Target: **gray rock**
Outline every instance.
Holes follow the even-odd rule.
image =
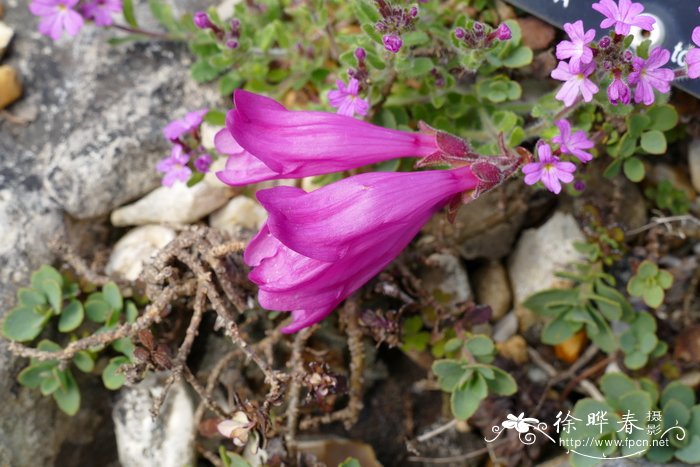
[[[583,258],[574,248],[572,242],[584,240],[584,236],[573,216],[559,212],[555,213],[547,222],[537,229],[529,229],[523,232],[510,259],[508,268],[516,312],[518,316],[521,330],[525,331],[539,320],[529,309],[525,308],[522,304],[530,295],[543,290],[556,287],[565,287],[570,283],[554,274],[570,267],[571,263]]]
[[[463,303],[471,298],[472,294],[466,269],[462,263],[459,257],[448,253],[434,253],[427,258],[426,263],[426,267],[422,272],[420,277],[424,288],[441,302],[446,305],[453,306],[459,303]]]
[[[165,375],[152,374],[136,386],[123,388],[114,407],[113,415],[119,459],[123,467],[149,467],[157,465],[163,467],[180,467],[194,464],[194,438],[195,434],[194,419],[194,405],[188,394],[185,384],[181,381],[173,384],[167,395],[158,417],[154,420],[150,411],[156,399],[161,396],[164,390]]]

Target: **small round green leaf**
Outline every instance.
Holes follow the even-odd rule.
[[[121,311],[123,307],[123,299],[120,291],[117,285],[113,282],[108,282],[102,289],[103,296],[106,302],[115,310]]]
[[[59,364],[55,361],[36,362],[25,368],[19,373],[18,378],[19,383],[27,387],[37,389],[41,383],[45,378],[50,376],[52,369]]]
[[[476,356],[483,356],[492,354],[495,350],[494,344],[492,340],[485,335],[475,335],[467,341],[466,346],[471,353]]]
[[[90,320],[97,323],[102,323],[106,321],[111,314],[112,308],[107,302],[99,298],[95,298],[93,299],[89,299],[85,304],[85,312]]]
[[[652,130],[643,133],[641,137],[641,146],[643,150],[651,154],[665,154],[667,150],[667,142],[664,133],[658,130]]]
[[[73,363],[75,364],[77,368],[86,373],[90,373],[94,368],[95,364],[92,356],[89,352],[85,351],[80,351],[76,353],[73,359]]]
[[[669,272],[665,270],[660,270],[656,277],[657,282],[659,286],[660,286],[664,289],[668,289],[672,286],[673,282],[673,275]]]
[[[76,414],[80,407],[80,392],[77,384],[73,376],[68,369],[63,372],[59,372],[61,383],[61,387],[53,393],[53,397],[60,409],[65,413],[72,416]]]
[[[84,313],[83,306],[78,300],[72,300],[63,310],[59,319],[58,328],[60,332],[71,332],[80,326],[84,318]]]
[[[44,280],[42,283],[42,290],[46,296],[51,307],[56,315],[60,314],[62,307],[63,295],[60,283],[54,280]]]
[[[122,365],[129,363],[129,358],[121,356],[119,357],[113,357],[103,371],[102,376],[103,383],[106,388],[112,390],[119,389],[124,384],[126,380],[124,375],[117,372]]]
[[[58,371],[55,367],[51,372],[47,374],[45,378],[42,379],[40,386],[40,390],[43,396],[47,396],[54,393],[60,386],[60,382],[58,374]]]
[[[660,306],[663,302],[664,298],[664,291],[659,285],[653,284],[645,289],[642,295],[643,300],[648,306],[652,308],[656,308]]]
[[[15,308],[9,312],[3,323],[2,332],[5,337],[11,340],[22,342],[30,341],[37,337],[42,331],[44,326],[48,320],[48,316],[43,315],[30,308],[23,306]]]
[[[645,173],[645,168],[643,163],[636,157],[632,157],[625,160],[623,166],[623,170],[626,176],[630,181],[635,182],[639,182],[644,179]]]
[[[46,304],[46,299],[45,295],[41,292],[37,291],[33,289],[25,288],[19,289],[17,294],[19,302],[23,305],[32,308]]]

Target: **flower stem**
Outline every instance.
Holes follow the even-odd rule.
[[[182,37],[173,35],[169,33],[156,31],[150,31],[125,25],[119,24],[113,24],[109,27],[133,34],[142,35],[161,40],[184,40]]]

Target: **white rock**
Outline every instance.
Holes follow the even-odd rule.
[[[14,34],[14,30],[5,23],[0,20],[0,58],[3,56],[9,44],[12,39]]]
[[[112,212],[111,219],[113,225],[117,226],[140,225],[158,223],[169,223],[184,224],[191,223],[209,214],[224,205],[229,198],[230,192],[228,188],[204,182],[201,182],[190,188],[183,183],[177,183],[171,187],[160,187],[134,203],[120,208]]]
[[[225,127],[212,125],[205,122],[200,127],[201,140],[202,146],[206,149],[210,150],[214,150],[215,148],[214,140],[217,133]]]
[[[568,287],[568,281],[556,277],[555,273],[569,268],[571,263],[582,260],[582,255],[574,249],[573,242],[585,239],[573,216],[557,212],[543,225],[536,229],[527,229],[521,236],[511,256],[508,268],[516,312],[519,318],[521,331],[527,330],[539,319],[529,310],[521,305],[531,294],[554,287]]]
[[[700,193],[700,139],[695,139],[690,145],[688,151],[688,162],[690,171],[691,181],[694,188],[697,193]]]
[[[223,0],[216,8],[217,13],[219,17],[223,20],[227,20],[233,17],[235,6],[243,0]]]
[[[115,244],[106,267],[106,272],[110,275],[116,275],[126,280],[133,281],[139,277],[145,263],[159,250],[175,238],[176,234],[174,230],[160,225],[146,225],[131,230]]]
[[[194,406],[183,383],[178,381],[171,387],[157,419],[153,419],[150,411],[156,398],[163,393],[164,376],[150,375],[137,386],[122,389],[112,415],[114,423],[119,461],[123,467],[181,467],[187,465],[194,465]]]
[[[427,258],[427,268],[421,273],[421,279],[425,288],[432,293],[438,291],[449,296],[446,305],[452,305],[464,302],[470,299],[472,294],[466,270],[458,257],[448,253],[435,253]]]
[[[473,277],[475,294],[477,303],[490,306],[493,312],[492,321],[497,321],[507,313],[511,309],[512,295],[506,269],[499,261],[491,261],[478,269]]]
[[[230,200],[227,205],[210,215],[209,222],[210,226],[232,234],[240,227],[255,230],[259,229],[263,225],[267,218],[267,214],[264,208],[254,200],[244,195],[239,195]]]

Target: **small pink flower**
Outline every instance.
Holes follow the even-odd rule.
[[[29,6],[29,10],[33,15],[41,17],[38,29],[41,34],[48,36],[55,41],[60,39],[64,30],[71,36],[75,36],[83,26],[84,22],[83,17],[77,12],[73,8],[77,5],[79,0],[32,0]]]
[[[619,6],[612,0],[600,0],[599,2],[592,5],[592,8],[607,17],[600,24],[600,28],[609,28],[614,25],[616,34],[625,35],[629,34],[632,26],[636,26],[644,30],[652,31],[655,23],[655,19],[649,16],[640,14],[644,11],[644,6],[639,3],[632,3],[631,0],[619,0]]]
[[[198,129],[202,122],[204,117],[207,113],[209,109],[201,109],[196,111],[190,112],[184,117],[170,122],[163,130],[163,134],[169,141],[175,141],[184,135]]]
[[[300,189],[284,186],[258,191],[257,198],[269,213],[267,223],[245,249],[244,260],[252,269],[248,278],[259,286],[258,301],[266,309],[291,312],[294,321],[281,331],[291,333],[317,323],[334,310],[337,305],[383,269],[402,251],[430,218],[454,197],[477,187],[479,182],[468,166],[456,169],[415,172],[372,172],[349,177],[308,193]]]
[[[629,87],[622,80],[619,76],[616,76],[612,82],[607,89],[607,93],[609,101],[614,105],[621,103],[626,105],[630,103],[631,99],[631,93]]]
[[[590,29],[584,32],[583,21],[579,20],[572,24],[568,23],[564,24],[564,29],[568,34],[571,41],[563,40],[556,47],[556,57],[560,60],[570,59],[569,63],[571,67],[578,69],[581,64],[587,64],[592,62],[593,58],[593,50],[587,45],[595,39],[595,29]]]
[[[550,146],[542,141],[537,143],[537,149],[539,161],[526,164],[522,169],[525,175],[524,182],[529,185],[533,185],[540,180],[548,190],[556,194],[561,192],[561,182],[568,183],[572,182],[574,178],[573,173],[577,169],[574,163],[560,161],[558,157],[554,156]]]
[[[551,72],[551,77],[558,80],[564,81],[562,87],[556,95],[556,99],[560,100],[568,107],[572,105],[580,94],[585,102],[590,102],[599,89],[588,77],[595,71],[595,64],[594,62],[576,67],[572,67],[569,63],[563,62],[559,62],[558,67]]]
[[[344,81],[340,80],[336,81],[338,89],[329,92],[328,97],[331,105],[339,110],[336,112],[341,115],[352,117],[356,114],[362,116],[366,116],[369,109],[369,104],[365,99],[358,97],[359,89],[359,82],[356,78],[351,78],[346,88]]]
[[[647,60],[635,56],[632,63],[634,71],[630,73],[628,80],[631,85],[636,85],[634,95],[634,99],[636,103],[643,103],[650,106],[655,100],[654,89],[662,93],[666,93],[670,92],[671,83],[675,77],[673,70],[661,67],[669,61],[671,55],[669,51],[663,48],[657,47],[651,51]]]
[[[86,19],[93,20],[96,25],[101,26],[108,26],[114,23],[112,15],[122,12],[122,5],[121,0],[93,0],[88,2],[87,2],[81,7],[81,11]]]
[[[172,148],[170,156],[157,163],[156,170],[165,174],[162,180],[162,185],[169,187],[173,185],[177,182],[187,182],[189,179],[192,173],[191,169],[187,166],[190,158],[189,154],[185,153],[180,145],[175,144]]]
[[[700,25],[694,28],[692,35],[692,39],[696,46],[696,47],[690,49],[687,54],[685,59],[687,67],[687,73],[689,77],[694,79],[700,77],[700,47]]]
[[[562,119],[555,123],[559,130],[560,134],[552,138],[552,142],[560,145],[561,153],[570,154],[574,156],[584,163],[588,162],[593,159],[592,153],[585,151],[594,147],[594,143],[589,139],[584,131],[580,130],[571,133],[571,125],[568,120]]]
[[[506,23],[501,23],[495,32],[496,32],[496,36],[499,40],[503,41],[508,40],[512,38],[512,33],[509,27]]]

